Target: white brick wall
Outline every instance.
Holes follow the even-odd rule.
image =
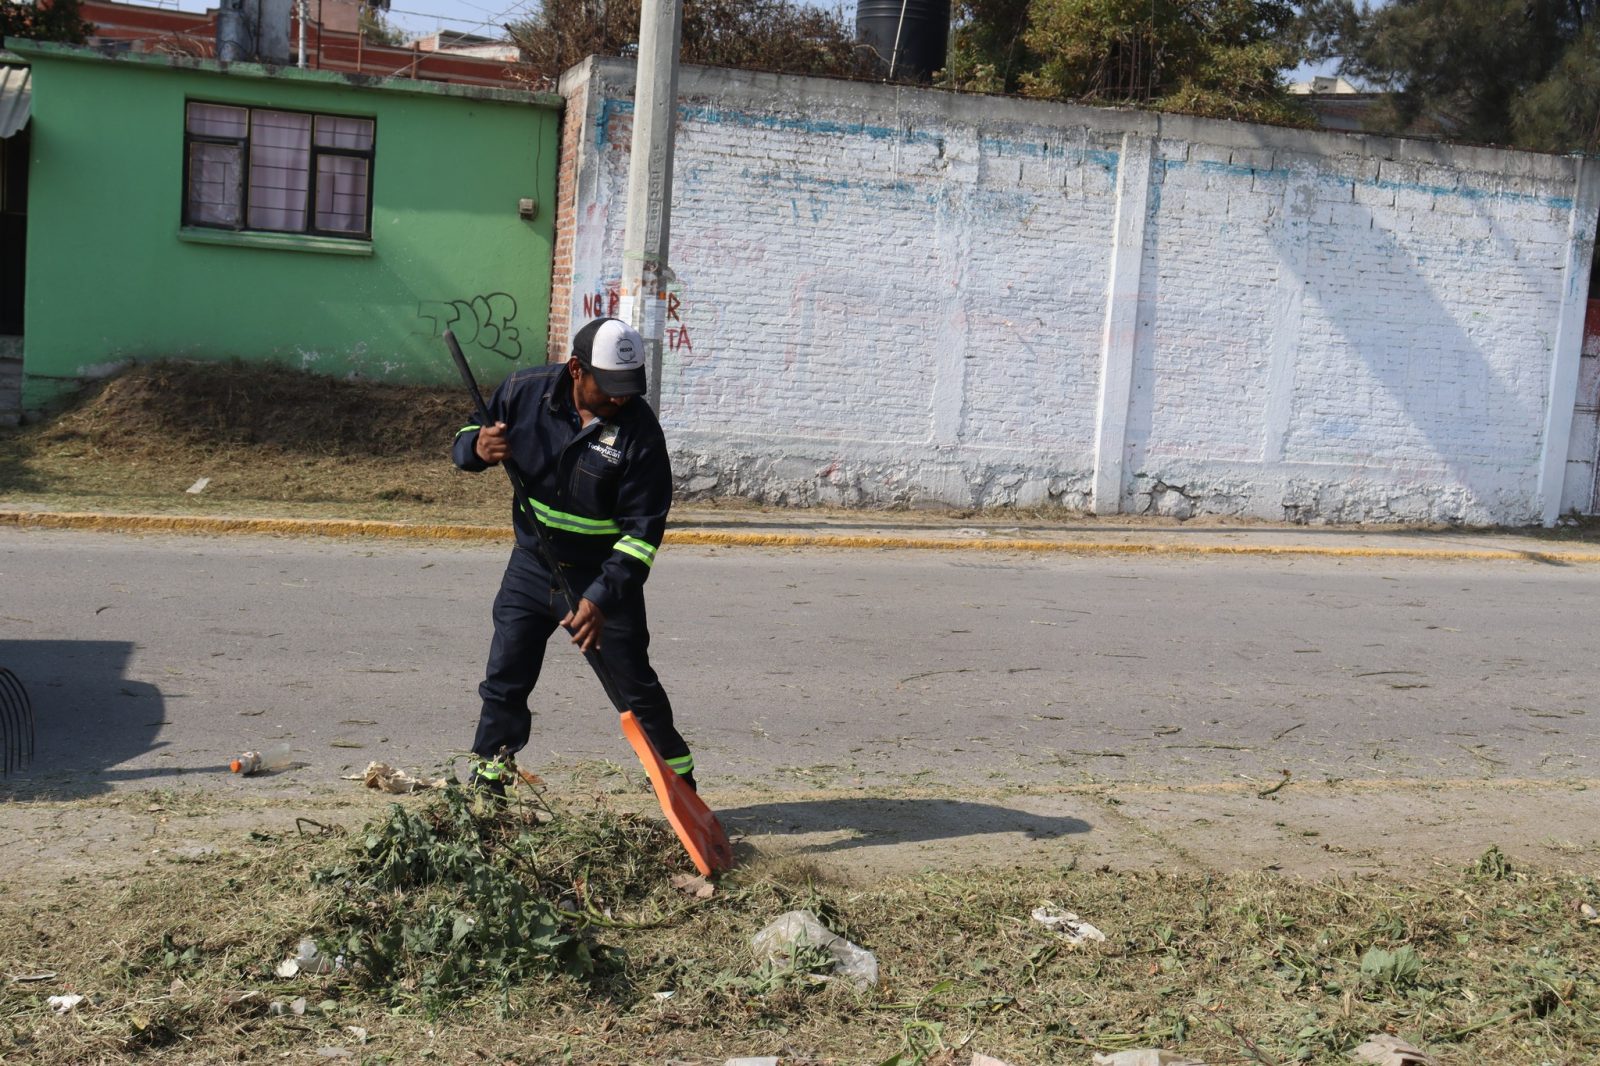
[[[680,88],[662,412],[683,494],[732,494],[777,503],[1024,505],[1339,521],[1537,522],[1592,492],[1592,485],[1563,486],[1595,211],[1594,177],[1570,159],[752,73],[684,68]],[[631,65],[593,59],[564,78],[564,93],[585,111],[575,176],[570,322],[610,309],[620,269],[631,111]],[[1152,145],[1146,203],[1130,267],[1110,279],[1125,134]],[[1120,297],[1131,302],[1132,343],[1108,330],[1108,308]],[[1102,375],[1131,380],[1124,404]]]

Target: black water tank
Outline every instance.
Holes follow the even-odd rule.
[[[926,81],[945,66],[950,22],[950,0],[858,0],[856,21],[857,39],[877,52],[880,73],[895,80]]]

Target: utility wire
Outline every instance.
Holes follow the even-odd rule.
[[[484,24],[480,22],[476,22],[472,19],[453,16],[440,15],[427,12],[391,8],[388,13],[395,14],[411,15],[436,20],[442,22],[449,22],[467,24],[476,26]],[[477,10],[488,12],[483,8],[477,8],[473,5]]]
[[[455,32],[469,33],[478,28],[493,25],[504,29],[502,20],[520,9],[525,9],[530,6],[532,0],[516,0],[513,4],[501,12],[485,20],[470,24],[469,29]],[[388,76],[392,77],[414,67],[419,61],[420,53],[414,53],[413,60],[404,64],[397,68]]]

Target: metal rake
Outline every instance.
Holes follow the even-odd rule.
[[[31,762],[34,755],[34,719],[30,701],[22,683],[8,668],[0,667],[0,774],[7,775]]]

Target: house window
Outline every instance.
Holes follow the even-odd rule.
[[[185,142],[185,185],[184,224],[192,226],[370,239],[372,171],[375,124],[373,119],[192,102],[187,103]]]

